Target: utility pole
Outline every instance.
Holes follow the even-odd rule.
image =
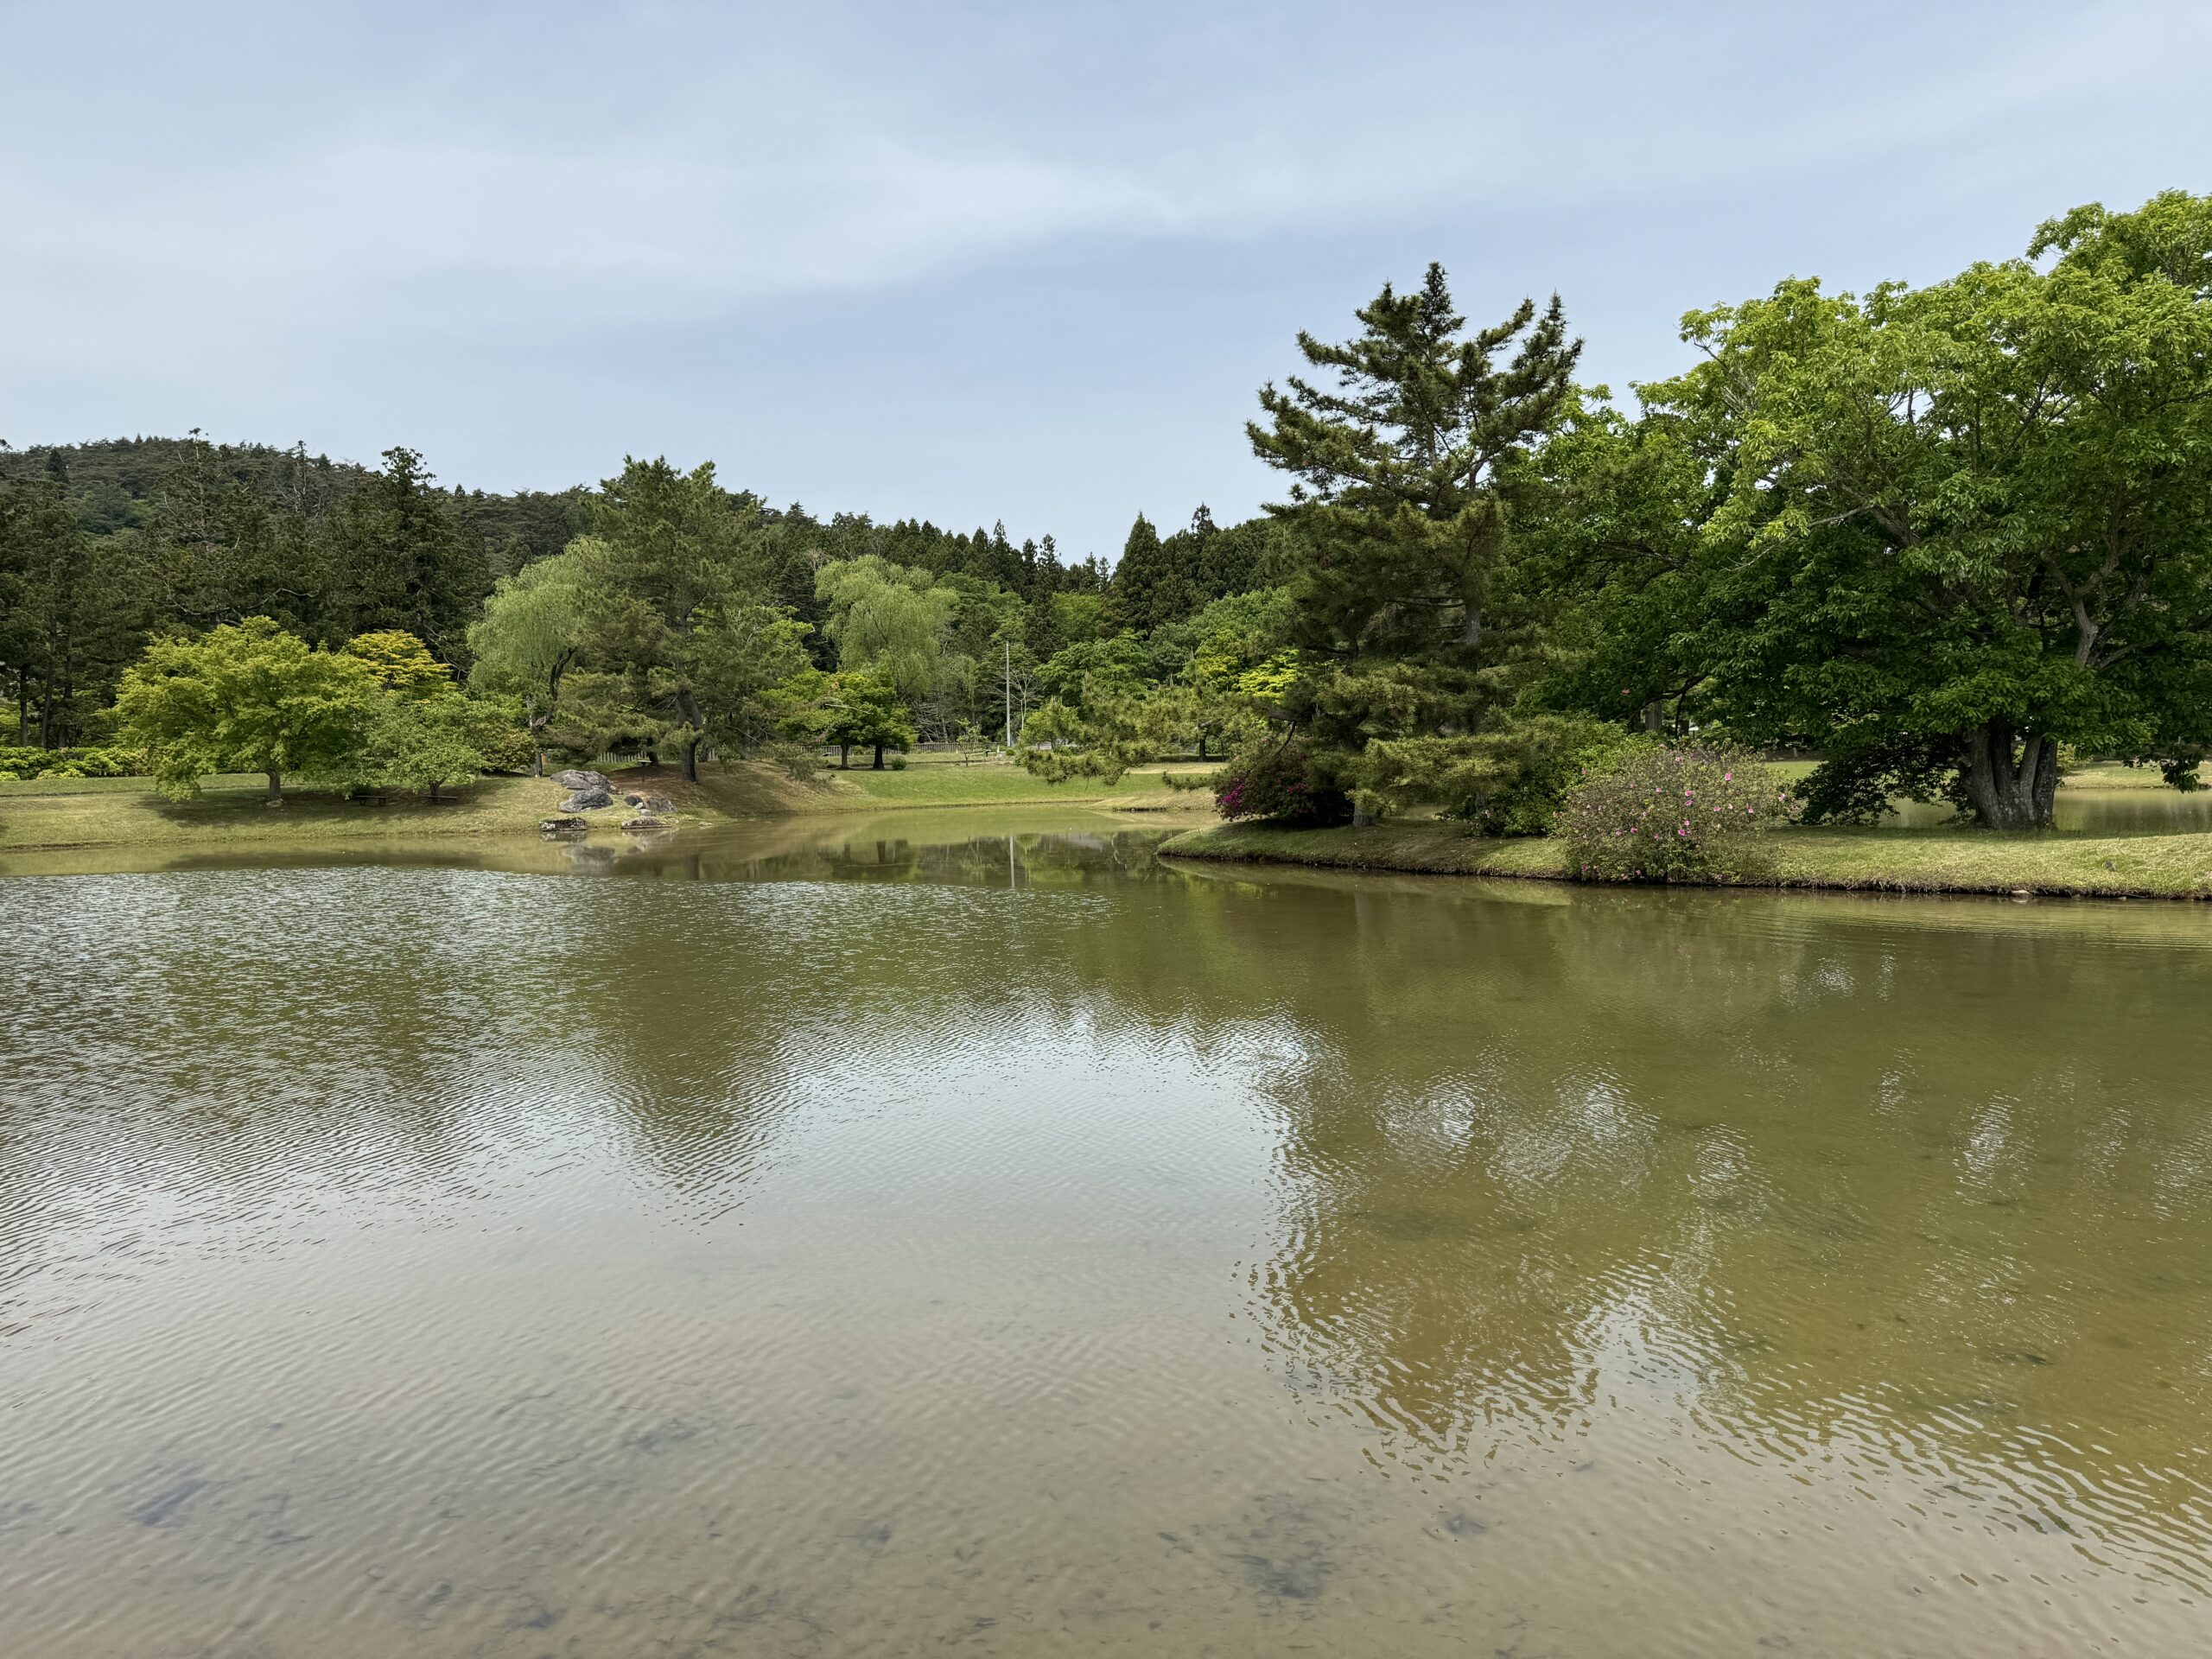
[[[1013,747],[1011,727],[1012,707],[1010,653],[1010,639],[1002,642],[1005,646],[1005,747],[1010,751]]]

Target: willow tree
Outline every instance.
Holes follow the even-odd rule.
[[[1864,816],[1892,794],[1946,791],[1987,826],[2022,830],[2051,823],[2061,745],[2159,764],[2177,786],[2191,787],[2212,737],[2212,200],[2172,191],[2126,214],[2087,207],[2043,226],[2023,258],[1981,264],[1925,289],[1888,284],[1859,298],[1794,279],[1760,300],[1690,315],[1684,332],[1707,359],[1681,379],[1642,390],[1658,417],[1706,433],[1726,489],[1701,526],[1697,559],[1716,598],[1694,626],[1717,711],[1741,737],[1818,747],[1827,757],[1808,791],[1816,811]]]
[[[479,620],[468,631],[472,683],[481,690],[518,696],[532,747],[534,773],[543,776],[549,728],[560,708],[563,682],[582,658],[585,619],[583,587],[589,556],[571,549],[537,561],[499,581]]]
[[[1568,401],[1580,341],[1570,340],[1557,296],[1541,311],[1526,300],[1500,323],[1468,333],[1440,265],[1431,264],[1419,289],[1401,295],[1389,287],[1356,314],[1363,332],[1339,345],[1300,333],[1300,353],[1325,382],[1294,377],[1259,394],[1267,421],[1247,425],[1259,458],[1293,477],[1288,502],[1269,511],[1296,524],[1306,556],[1292,586],[1296,609],[1294,635],[1308,670],[1288,705],[1314,754],[1363,812],[1376,802],[1479,791],[1484,755],[1516,688],[1515,668],[1528,659],[1534,610],[1515,581],[1513,527],[1516,464],[1553,426]]]

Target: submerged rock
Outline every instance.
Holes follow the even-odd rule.
[[[552,780],[563,790],[573,792],[594,790],[607,791],[611,789],[610,781],[605,774],[594,771],[570,769],[555,772]]]
[[[563,812],[574,812],[608,807],[613,804],[613,798],[607,789],[601,785],[593,788],[579,790],[566,796],[561,804]]]
[[[642,814],[626,821],[622,827],[627,834],[643,835],[674,830],[677,826],[672,817],[652,814]]]

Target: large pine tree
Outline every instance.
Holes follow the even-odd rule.
[[[1580,341],[1570,340],[1558,296],[1541,311],[1527,300],[1498,325],[1467,333],[1440,265],[1431,264],[1419,289],[1402,295],[1389,286],[1357,314],[1363,332],[1339,345],[1299,334],[1301,355],[1326,381],[1294,377],[1259,394],[1267,423],[1247,423],[1257,454],[1293,478],[1288,501],[1269,510],[1294,525],[1306,552],[1294,582],[1297,639],[1306,667],[1287,705],[1327,779],[1360,803],[1460,795],[1516,686],[1516,669],[1525,657],[1530,607],[1515,585],[1511,555],[1515,463],[1555,423],[1568,399]]]

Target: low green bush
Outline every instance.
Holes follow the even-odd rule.
[[[1723,880],[1749,874],[1758,839],[1769,829],[1794,817],[1796,804],[1788,788],[1756,757],[1732,747],[1688,748],[1646,744],[1630,748],[1607,765],[1593,769],[1568,792],[1554,823],[1554,835],[1567,843],[1582,879],[1614,881]]]
[[[142,775],[146,772],[146,758],[136,751],[121,747],[79,747],[48,749],[29,747],[0,746],[0,779],[113,778]]]
[[[1217,788],[1222,776],[1221,772],[1192,772],[1180,773],[1164,772],[1160,775],[1162,785],[1171,791],[1192,791]]]
[[[817,751],[798,742],[778,741],[766,745],[760,752],[760,758],[795,781],[806,782],[815,778],[821,767],[823,759]]]

